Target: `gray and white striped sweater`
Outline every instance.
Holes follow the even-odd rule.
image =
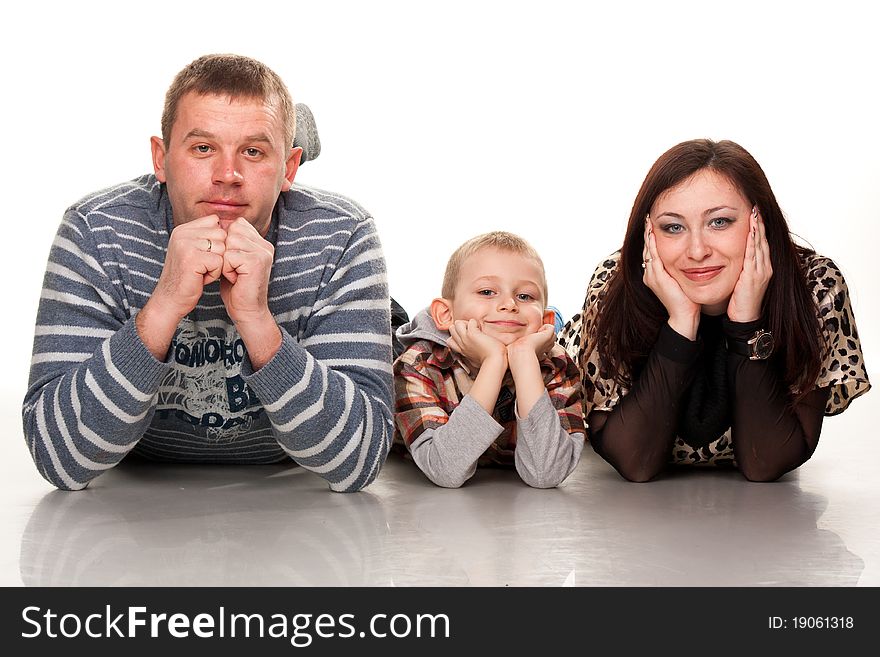
[[[254,373],[243,344],[220,299],[218,282],[208,285],[196,308],[181,322],[164,363],[151,356],[136,331],[134,317],[150,297],[161,273],[173,223],[167,192],[151,174],[87,197],[66,211],[50,253],[37,318],[28,391],[23,404],[23,426],[28,447],[40,473],[59,489],[79,490],[131,451],[156,460],[201,462],[270,463],[290,458],[326,479],[334,491],[357,491],[374,480],[386,458],[392,435],[390,308],[384,259],[372,219],[358,205],[343,197],[300,186],[280,195],[267,238],[275,244],[275,258],[269,288],[269,306],[282,331],[282,346],[273,359]]]

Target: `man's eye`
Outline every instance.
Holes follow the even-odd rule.
[[[211,151],[211,147],[205,144],[199,144],[194,147],[194,150],[199,153],[204,153],[202,154],[208,153]]]
[[[256,148],[249,148],[245,150],[245,154],[250,157],[257,157],[261,155],[262,153],[263,152]]]

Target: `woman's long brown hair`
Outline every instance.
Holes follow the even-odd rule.
[[[812,252],[795,244],[792,240],[787,223],[761,167],[747,151],[734,142],[702,139],[680,143],[661,155],[649,171],[635,199],[627,227],[618,267],[598,301],[598,315],[592,335],[583,336],[592,349],[598,350],[603,378],[612,378],[627,386],[637,377],[656,341],[660,327],[668,318],[668,313],[653,292],[644,284],[642,267],[645,219],[658,196],[703,169],[709,169],[728,178],[749,202],[758,207],[765,226],[773,273],[762,303],[762,319],[775,338],[774,360],[778,363],[786,385],[804,394],[812,388],[820,370],[824,342],[799,254]]]

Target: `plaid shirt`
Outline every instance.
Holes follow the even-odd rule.
[[[453,412],[473,385],[476,372],[471,375],[466,367],[449,348],[428,340],[421,340],[412,344],[394,363],[395,402],[395,427],[394,450],[401,453],[426,430],[445,425]],[[555,345],[549,355],[541,361],[541,372],[551,403],[557,411],[562,428],[569,433],[585,433],[582,411],[582,388],[580,372],[574,362],[559,345]],[[509,370],[505,375],[492,416],[504,428],[502,433],[478,461],[478,466],[494,465],[513,466],[516,441],[515,387]]]

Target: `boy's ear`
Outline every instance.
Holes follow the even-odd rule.
[[[444,298],[436,298],[431,302],[430,309],[430,314],[439,330],[448,330],[454,320],[452,312],[451,302]]]
[[[543,319],[543,323],[546,324],[555,325],[555,315],[554,310],[548,309],[544,311]]]

